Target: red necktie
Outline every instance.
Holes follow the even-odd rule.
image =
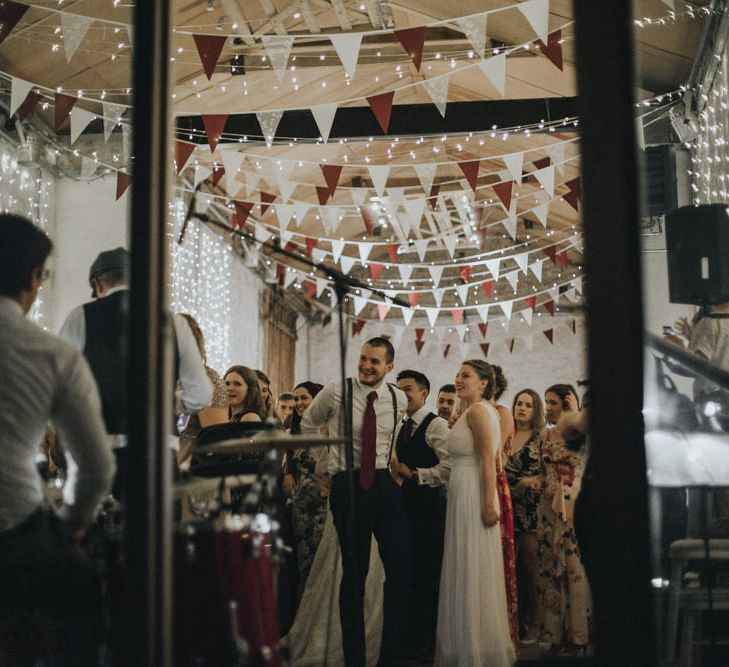
[[[364,420],[362,440],[361,461],[359,479],[359,484],[362,489],[367,490],[372,486],[375,474],[377,425],[374,403],[378,396],[376,391],[372,391],[367,396],[367,404],[364,415]]]

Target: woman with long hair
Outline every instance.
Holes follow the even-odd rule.
[[[224,377],[228,399],[228,413],[230,421],[251,422],[259,422],[266,418],[267,412],[267,407],[264,402],[259,385],[256,372],[248,367],[240,365],[234,365],[227,370]]]
[[[458,395],[466,409],[450,432],[448,447],[451,463],[438,615],[435,665],[458,667],[498,667],[512,665],[516,656],[510,634],[502,549],[496,472],[500,446],[499,418],[495,410],[488,402],[493,395],[495,382],[493,367],[481,360],[467,360],[461,366],[454,381]]]
[[[527,612],[522,615],[525,630],[522,644],[532,644],[538,640],[542,622],[541,607],[539,603],[539,571],[537,557],[537,507],[540,495],[531,488],[541,470],[539,435],[545,424],[543,403],[538,393],[527,387],[516,394],[511,408],[515,424],[515,432],[511,442],[511,449],[505,467],[511,491],[517,556],[523,571],[523,582],[520,588]]]

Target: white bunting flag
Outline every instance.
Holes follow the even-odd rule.
[[[367,243],[361,242],[357,244],[360,258],[362,263],[368,262],[367,261],[372,248],[372,243]]]
[[[412,220],[410,216],[406,213],[397,213],[393,216],[397,219],[402,232],[403,237],[407,238],[411,229],[412,225]]]
[[[476,309],[482,322],[485,323],[488,321],[488,305],[479,305]]]
[[[448,90],[450,75],[443,75],[430,79],[424,79],[423,86],[435,105],[442,117],[445,117],[448,97]]]
[[[437,265],[433,266],[428,266],[428,270],[433,281],[434,286],[438,287],[444,268],[442,265]]]
[[[498,281],[500,276],[499,270],[500,266],[500,259],[492,259],[490,260],[485,260],[484,264],[485,264],[491,275],[494,281]]]
[[[501,156],[506,166],[509,173],[509,179],[503,179],[506,180],[514,180],[518,183],[520,183],[522,179],[522,175],[524,154],[523,152],[517,152],[512,154]]]
[[[105,142],[108,140],[116,126],[120,124],[123,115],[126,110],[126,107],[122,105],[106,102],[102,102],[102,108],[104,128],[104,134]]]
[[[359,315],[360,313],[367,304],[367,300],[362,298],[358,296],[352,295],[353,305],[353,310],[355,315]]]
[[[82,156],[81,160],[80,175],[81,180],[87,180],[91,179],[99,166],[97,161],[91,158],[86,157]]]
[[[261,40],[267,56],[273,68],[276,77],[278,81],[282,80],[287,66],[290,53],[295,37],[287,35],[262,35]]]
[[[451,258],[453,258],[456,247],[458,243],[458,239],[457,235],[447,235],[442,239],[445,246]]]
[[[528,270],[528,252],[523,252],[525,253],[520,253],[511,257],[517,264],[523,273],[526,274]]]
[[[245,155],[235,150],[220,150],[219,153],[221,157],[223,164],[227,181],[229,183],[235,179],[236,175],[240,170],[245,159]]]
[[[550,298],[555,302],[555,304],[559,301],[560,293],[559,286],[554,286],[550,288],[549,289]]]
[[[523,319],[527,325],[532,326],[533,311],[528,307],[519,311]]]
[[[324,104],[312,106],[310,110],[314,118],[324,143],[328,142],[329,137],[337,109],[337,103],[327,103]]]
[[[323,278],[317,277],[315,278],[316,286],[316,297],[320,297],[323,291],[327,286],[327,280]]]
[[[322,224],[329,235],[335,233],[342,221],[343,215],[343,211],[338,207],[320,207]]]
[[[540,283],[542,279],[542,274],[543,264],[542,260],[538,260],[533,263],[529,264],[529,268],[537,279]]]
[[[410,217],[411,227],[419,228],[426,202],[426,198],[418,198],[414,199],[409,199],[404,201],[403,205],[409,219]]]
[[[409,325],[413,317],[415,312],[415,308],[401,308],[401,313],[406,325]]]
[[[257,191],[261,176],[256,172],[252,170],[245,170],[245,178],[247,194],[250,195]]]
[[[297,275],[295,271],[289,267],[287,267],[283,274],[283,287],[286,288],[290,286],[296,279]]]
[[[337,295],[335,290],[330,288],[328,291],[329,291],[330,301],[331,308],[335,308],[337,306],[338,300]]]
[[[122,147],[125,158],[125,162],[128,163],[130,162],[132,147],[132,126],[126,123],[122,123]]]
[[[280,229],[280,234],[282,245],[285,246],[292,240],[294,233],[295,232],[284,229]]]
[[[439,310],[438,308],[433,308],[427,307],[429,308],[425,308],[426,314],[430,323],[431,327],[434,327],[438,318]]]
[[[556,169],[558,173],[562,175],[564,174],[565,148],[565,142],[561,141],[548,145],[545,149],[546,154],[551,160],[552,164]]]
[[[461,302],[464,306],[467,305],[468,295],[470,286],[467,284],[458,284],[455,288]]]
[[[374,188],[378,195],[382,197],[384,192],[390,169],[390,165],[369,165],[368,169]]]
[[[409,264],[399,264],[398,267],[402,283],[406,286],[409,281],[413,270],[413,266]]]
[[[272,235],[263,224],[257,223],[255,225],[255,237],[258,242],[264,243],[269,240]]]
[[[435,302],[438,307],[441,307],[443,299],[445,293],[445,289],[441,288],[433,290],[433,295]]]
[[[331,241],[333,261],[338,262],[344,248],[345,242],[341,240],[332,239]]]
[[[275,212],[278,219],[279,227],[282,231],[287,229],[288,226],[295,211],[295,206],[288,204],[275,204]]]
[[[351,187],[349,190],[353,203],[357,206],[362,206],[367,198],[367,188],[359,188]]]
[[[555,178],[554,171],[554,167],[550,165],[541,169],[534,171],[533,174],[537,180],[542,186],[547,194],[550,198],[554,198],[554,184]]]
[[[429,239],[417,239],[414,243],[416,250],[421,262],[424,261],[425,256],[429,242]]]
[[[341,269],[344,274],[348,274],[352,269],[356,262],[356,258],[344,255],[342,255],[340,259],[340,265]]]
[[[515,201],[513,199],[511,209],[506,216],[501,222],[509,234],[512,240],[516,241],[517,220]]]
[[[536,206],[533,211],[538,220],[543,226],[546,230],[548,220],[549,212],[549,202]]]
[[[60,14],[60,19],[63,32],[63,39],[64,49],[67,61],[69,63],[86,35],[90,26],[95,19],[88,17],[62,11]]]
[[[287,202],[290,200],[291,196],[296,188],[298,184],[296,182],[280,179],[278,181],[278,186],[280,194],[282,201]]]
[[[392,202],[399,203],[405,201],[405,187],[393,187],[391,188],[387,188],[389,197]]]
[[[549,10],[549,4],[548,0],[528,0],[517,5],[516,6],[526,18],[534,31],[541,40],[546,44],[548,41],[549,28],[548,30]]]
[[[457,18],[456,22],[473,47],[478,57],[483,59],[486,45],[486,37],[487,15],[485,13],[458,19]]]
[[[564,296],[569,300],[575,302],[577,299],[576,291],[574,287],[570,287],[565,293],[564,291]]]
[[[272,145],[275,137],[276,131],[283,114],[283,110],[277,110],[271,111],[256,112],[256,116],[262,131],[266,146],[270,148]]]
[[[505,95],[506,59],[506,53],[501,53],[480,62],[479,67],[492,84],[497,90],[501,96]]]
[[[303,221],[310,207],[307,203],[294,203],[294,212],[295,216],[296,226],[299,227]]]
[[[675,0],[662,0],[662,2],[670,8],[670,9],[675,11]]]
[[[355,73],[362,40],[362,32],[351,32],[349,33],[330,34],[330,39],[345,70],[350,79],[353,80]]]
[[[518,278],[518,271],[513,271],[503,275],[507,280],[511,286],[515,294],[517,290]]]
[[[496,304],[500,306],[503,312],[507,319],[507,320],[511,320],[513,301],[505,301]]]
[[[466,325],[456,325],[456,330],[460,341],[463,342],[465,338],[466,329]]]
[[[327,256],[327,252],[319,248],[314,248],[311,253],[313,261],[320,263],[325,260]],[[337,262],[336,258],[334,261]]]
[[[199,164],[195,166],[193,186],[195,188],[202,182],[208,178],[212,173],[212,169],[206,166],[205,166]]]
[[[430,194],[437,170],[437,164],[425,163],[427,164],[422,164],[414,165],[415,172],[420,182],[424,194],[427,198]]]
[[[13,77],[11,79],[11,93],[9,113],[9,117],[12,117],[25,100],[28,94],[35,84]]]
[[[96,117],[96,115],[88,111],[77,106],[74,106],[70,113],[70,134],[71,144],[74,144],[81,134]]]
[[[578,276],[578,277],[574,279],[572,284],[576,290],[582,294],[583,292],[582,284],[583,282],[582,276]]]

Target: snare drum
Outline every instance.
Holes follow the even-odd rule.
[[[264,514],[258,522],[239,516],[229,517],[223,522],[188,525],[176,536],[175,599],[175,665],[222,665],[281,666],[270,535],[267,527],[268,519]]]

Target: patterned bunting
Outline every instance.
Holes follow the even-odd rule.
[[[287,66],[290,52],[295,38],[289,35],[261,35],[261,41],[269,61],[271,64],[278,82],[282,80]]]
[[[422,82],[424,88],[431,98],[434,104],[442,117],[445,117],[447,108],[449,81],[451,77],[442,75],[431,79],[426,79]]]
[[[219,58],[227,38],[226,36],[196,34],[192,35],[206,77],[211,80],[213,74]]]
[[[487,16],[485,13],[458,19],[457,18],[456,22],[473,47],[478,57],[483,59],[486,45],[486,34]]]
[[[278,110],[276,111],[271,111],[257,112],[256,116],[259,123],[266,146],[270,148],[272,146],[278,126],[283,114],[283,110]]]
[[[67,61],[69,63],[86,35],[94,19],[90,17],[65,12],[61,12],[61,23],[63,31],[63,37],[64,49]]]

